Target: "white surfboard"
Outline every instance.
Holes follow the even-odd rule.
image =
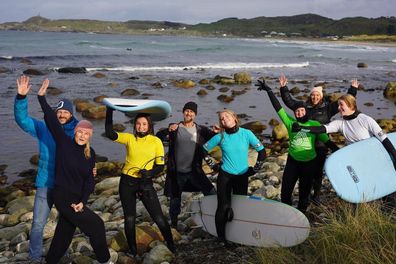
[[[301,243],[308,237],[310,230],[310,225],[308,220],[305,215],[298,210],[288,205],[275,201],[259,197],[250,196],[232,195],[232,206],[234,214],[234,219],[226,224],[226,239],[235,243],[253,246],[264,247],[290,247]],[[206,196],[199,200],[194,200],[191,205],[192,216],[195,222],[211,235],[217,236],[215,224],[215,214],[217,207],[217,195]]]
[[[136,114],[141,113],[145,113],[150,114],[153,121],[159,121],[165,119],[170,115],[171,111],[171,107],[169,103],[165,101],[161,100],[155,100],[135,99],[113,98],[106,98],[102,100],[104,104],[116,110],[128,113],[128,116],[132,117]]]
[[[373,137],[368,139],[357,142],[342,148],[328,157],[325,164],[325,168],[326,174],[335,190],[340,197],[348,202],[357,203],[367,202],[378,199],[386,195],[396,192],[396,171],[390,156],[380,141],[377,138]],[[391,133],[387,135],[391,142],[396,146],[396,133]]]

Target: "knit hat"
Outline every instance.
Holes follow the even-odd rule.
[[[323,90],[322,86],[317,86],[313,87],[310,93],[311,94],[314,92],[318,92],[321,98],[323,98]]]
[[[197,109],[198,107],[196,103],[194,102],[190,102],[192,101],[188,102],[184,105],[183,109],[183,113],[186,109],[192,110],[197,116]]]
[[[91,135],[93,132],[93,125],[90,121],[86,120],[82,120],[80,121],[79,121],[74,130],[76,132],[79,128],[91,130]]]
[[[66,110],[72,114],[73,116],[73,105],[71,101],[67,99],[63,99],[61,100],[55,105],[54,110],[55,112],[62,109]]]
[[[303,101],[298,101],[294,104],[293,109],[293,111],[295,111],[299,108],[303,108],[302,107],[306,109],[306,103]]]

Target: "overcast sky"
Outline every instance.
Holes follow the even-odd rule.
[[[194,24],[202,22],[213,22],[227,17],[250,18],[261,16],[271,17],[276,16],[287,16],[308,13],[313,13],[335,19],[358,16],[370,17],[391,16],[396,16],[396,0],[60,0],[0,0],[0,22],[22,21],[39,14],[44,17],[52,19],[93,19],[115,21],[140,20],[170,21]]]

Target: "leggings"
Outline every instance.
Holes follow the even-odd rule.
[[[248,178],[246,174],[240,175],[236,175],[230,174],[220,169],[217,180],[217,192],[218,206],[216,211],[215,220],[217,233],[219,240],[226,240],[225,235],[225,230],[226,222],[232,220],[233,216],[231,205],[231,193],[236,194],[243,195],[247,195],[248,183]]]
[[[322,185],[323,175],[323,170],[324,166],[327,156],[327,148],[316,148],[317,155],[315,165],[316,163],[317,172],[314,174],[312,187],[314,192],[313,196],[319,196]]]
[[[155,190],[151,179],[141,179],[122,174],[119,186],[119,192],[121,203],[123,208],[125,225],[124,223],[125,232],[131,255],[137,255],[135,223],[136,217],[136,197],[138,195],[151,217],[157,225],[161,232],[167,243],[168,247],[174,246],[173,238],[169,224],[164,216]]]
[[[309,161],[298,161],[294,159],[289,154],[283,176],[281,190],[281,201],[286,204],[292,205],[292,194],[297,181],[299,179],[299,198],[298,207],[297,207],[300,211],[305,212],[309,204],[309,196],[312,185],[312,181],[314,176],[317,171],[316,159]]]
[[[46,259],[46,263],[53,264],[58,263],[68,248],[73,238],[76,227],[78,227],[84,234],[88,236],[93,249],[96,255],[97,260],[101,263],[103,263],[109,260],[110,256],[106,240],[104,223],[98,215],[84,205],[82,212],[75,212],[71,205],[79,203],[79,196],[61,187],[56,187],[54,190],[54,202],[56,207],[59,212],[59,217],[54,236],[51,243]]]

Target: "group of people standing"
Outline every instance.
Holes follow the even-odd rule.
[[[155,136],[151,116],[142,112],[136,116],[133,123],[133,133],[121,133],[113,130],[113,109],[107,107],[105,126],[105,135],[111,140],[126,147],[126,157],[119,184],[119,193],[124,215],[124,227],[129,249],[126,253],[133,257],[137,254],[135,231],[136,207],[137,197],[141,200],[152,218],[159,228],[170,250],[175,253],[175,247],[170,227],[177,228],[179,215],[181,211],[181,192],[201,192],[205,195],[217,194],[218,205],[215,217],[217,234],[220,243],[227,244],[225,233],[226,223],[232,220],[231,194],[248,195],[248,177],[262,170],[266,155],[265,148],[258,138],[249,130],[241,127],[237,115],[231,110],[223,110],[218,113],[219,123],[210,129],[195,122],[199,107],[193,102],[187,102],[182,109],[183,121],[176,123],[171,123],[168,128],[160,131]],[[30,90],[29,77],[23,76],[17,80],[17,95],[15,101],[15,118],[19,126],[25,131],[38,139],[40,152],[39,170],[36,179],[36,190],[29,254],[32,262],[40,263],[42,256],[42,233],[53,203],[59,212],[59,218],[54,237],[46,257],[47,263],[57,263],[65,253],[72,239],[76,226],[89,237],[99,263],[113,263],[106,242],[104,224],[100,217],[86,206],[89,195],[94,191],[95,161],[95,151],[89,146],[93,131],[93,125],[87,120],[77,121],[73,115],[73,104],[65,99],[60,101],[53,110],[46,101],[45,96],[49,81],[45,79],[38,93],[38,99],[44,113],[44,122],[30,117],[27,110],[27,94]],[[292,206],[292,195],[297,179],[299,183],[299,200],[297,208],[303,212],[307,210],[310,200],[318,203],[323,175],[323,166],[329,149],[334,152],[339,148],[329,140],[327,133],[339,132],[343,133],[348,143],[375,136],[380,140],[393,159],[396,169],[396,152],[394,147],[378,125],[372,118],[357,111],[355,98],[359,84],[357,80],[353,80],[347,94],[335,102],[329,102],[323,95],[322,87],[314,87],[307,102],[295,100],[289,93],[286,76],[279,77],[281,96],[286,106],[294,111],[294,118],[288,114],[264,80],[258,80],[258,90],[266,91],[275,110],[286,127],[289,135],[289,153],[284,172],[281,189],[281,201]],[[169,223],[163,213],[156,191],[153,186],[153,179],[163,172],[166,162],[165,194],[170,197]],[[203,160],[214,170],[218,171],[216,186],[212,184],[202,169]],[[219,165],[211,159],[208,153],[218,145],[222,152],[222,159]],[[258,153],[256,164],[250,168],[248,162],[248,148],[254,148]],[[166,160],[163,145],[164,140],[169,141],[169,152]],[[329,121],[338,111],[342,115],[342,120]],[[313,185],[313,196],[309,196]]]

